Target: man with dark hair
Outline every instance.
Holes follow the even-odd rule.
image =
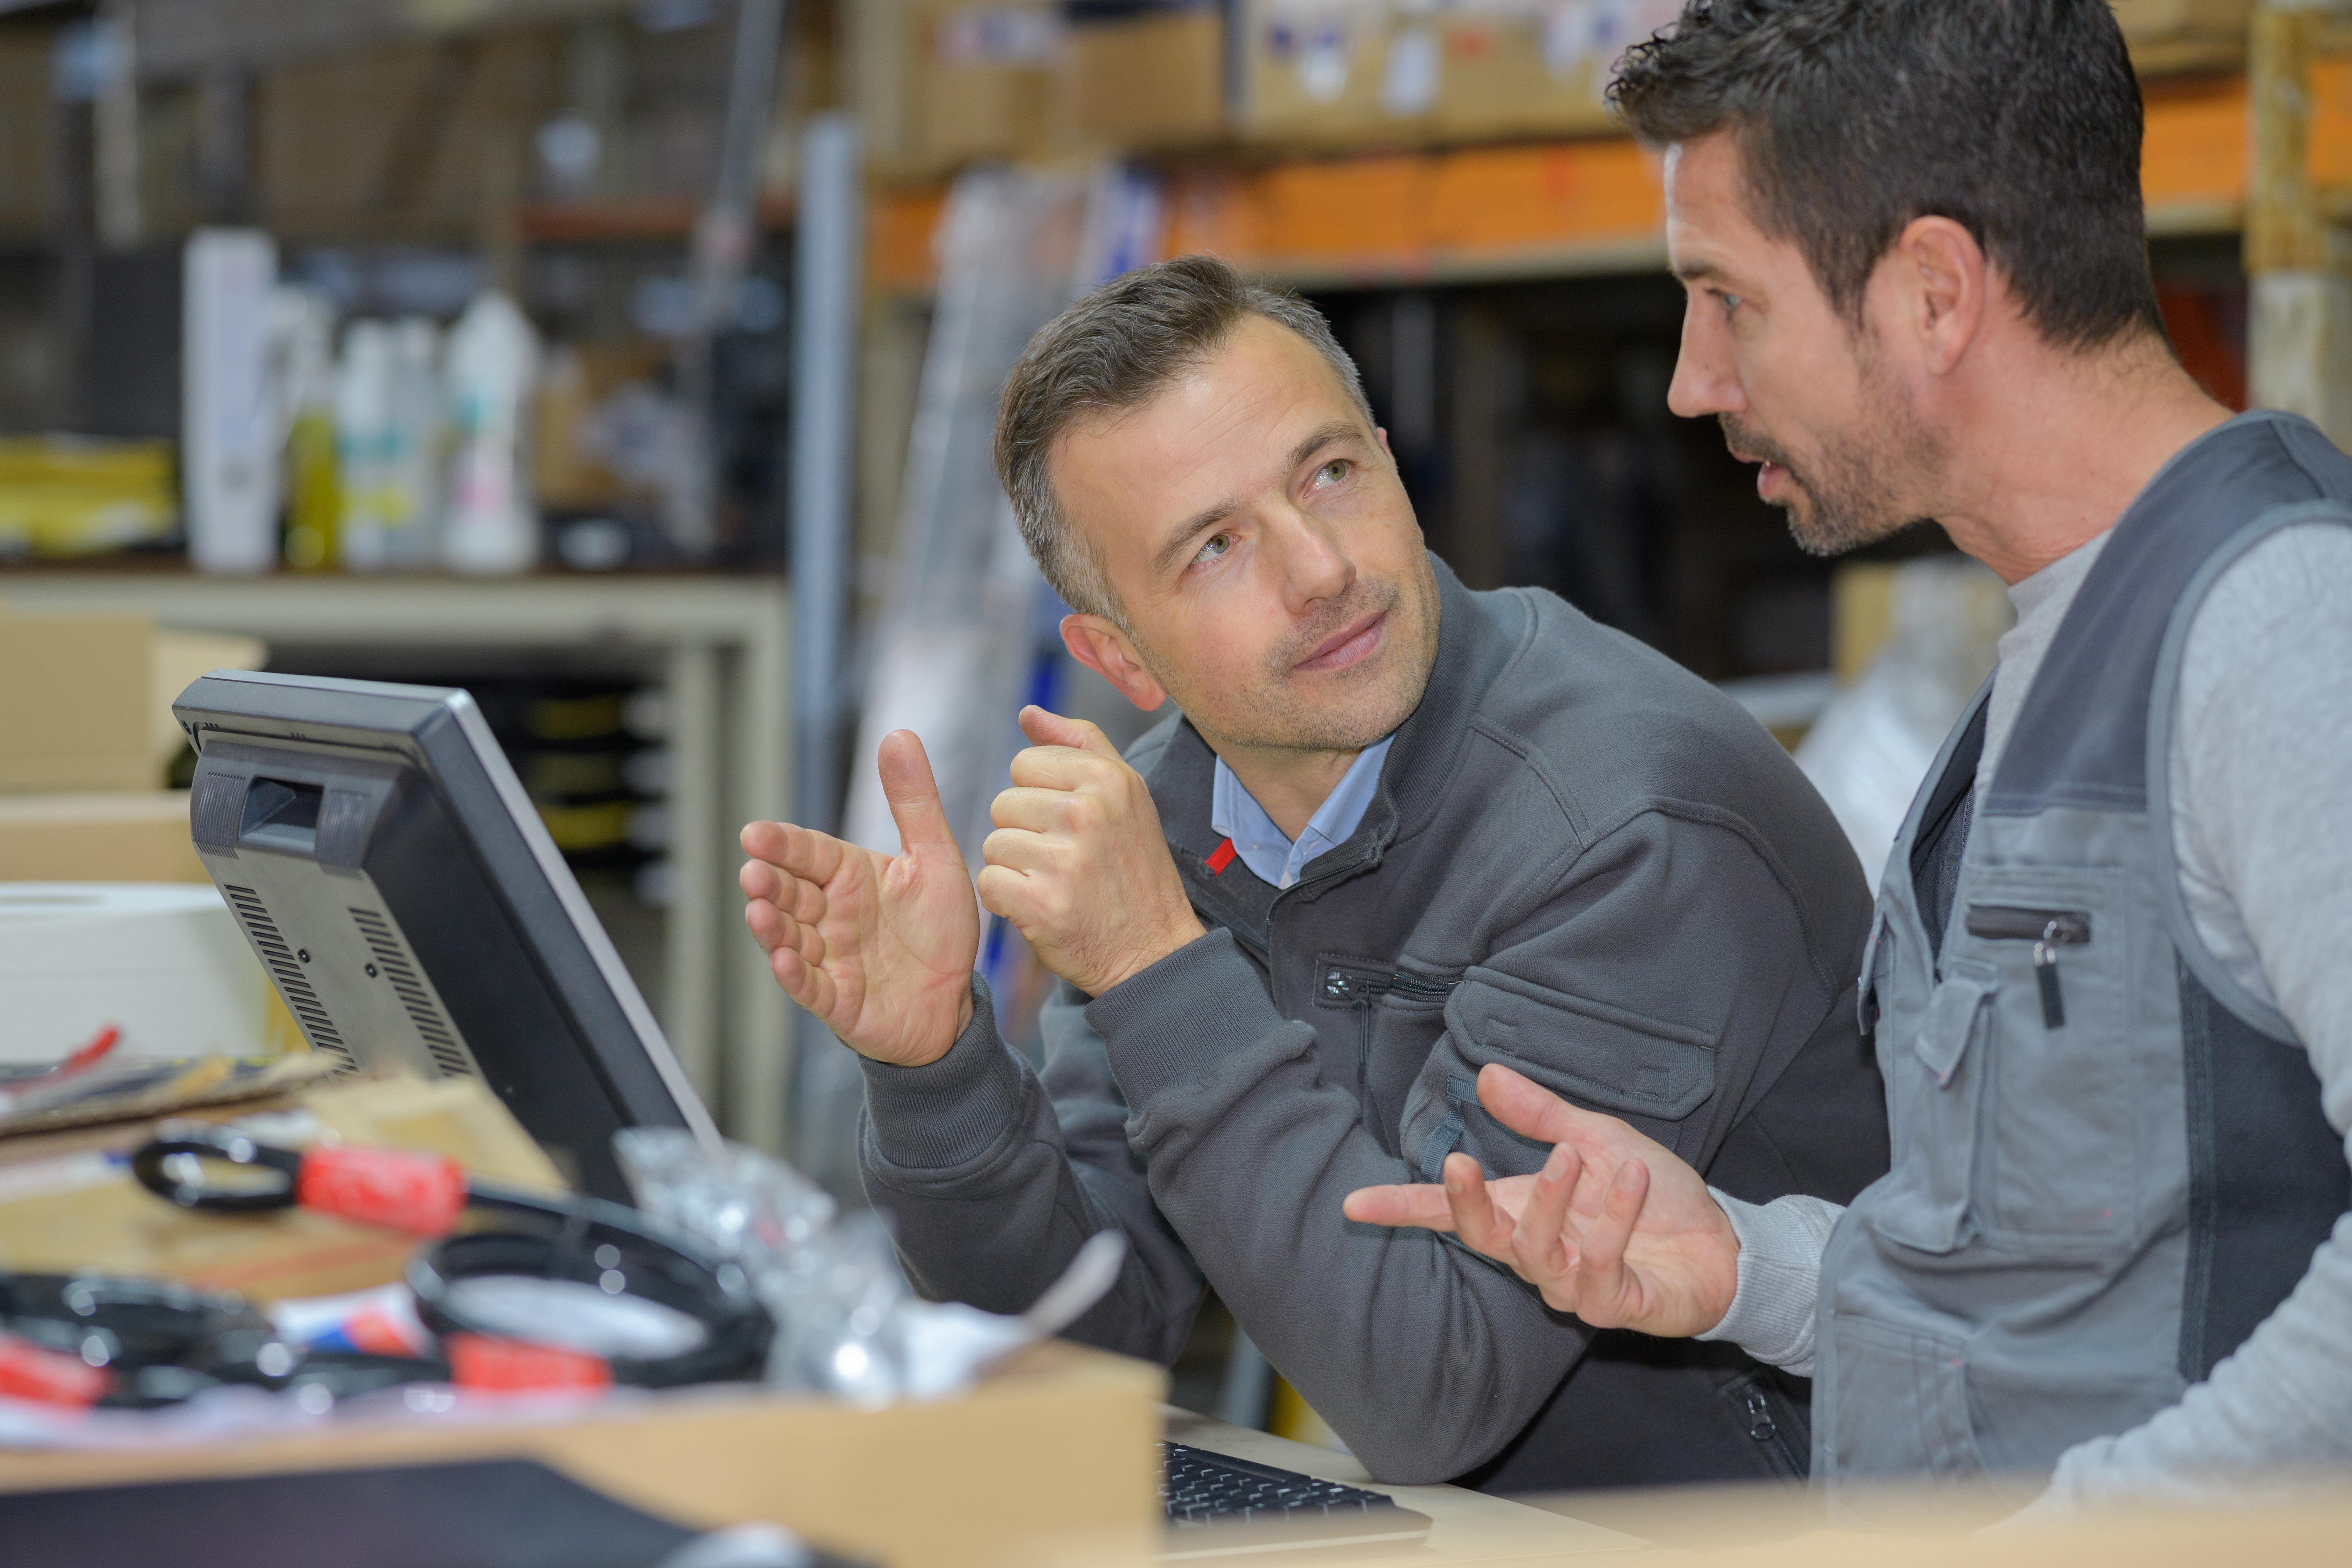
[[[1523,1490],[1797,1475],[1805,1462],[1804,1389],[1727,1345],[1675,1346],[1566,1326],[1509,1275],[1435,1237],[1347,1224],[1339,1205],[1351,1187],[1433,1172],[1452,1150],[1521,1173],[1534,1155],[1470,1103],[1480,1067],[1505,1060],[1588,1103],[1628,1115],[1721,1185],[1760,1201],[1792,1189],[1843,1202],[1885,1167],[1882,1094],[1853,1014],[1867,893],[1836,824],[1775,742],[1728,700],[1656,654],[1538,592],[1469,593],[1429,554],[1352,365],[1311,307],[1192,257],[1129,274],[1040,331],[1005,387],[997,443],[1000,473],[1041,568],[1071,604],[1066,646],[1141,708],[1180,710],[1121,759],[1096,730],[1031,708],[977,889],[1066,983],[1045,1011],[1042,1070],[1005,1047],[972,963],[980,934],[972,892],[913,735],[887,737],[879,763],[905,847],[889,858],[774,823],[746,829],[748,919],[785,990],[866,1058],[865,1181],[925,1292],[1004,1311],[1024,1309],[1097,1230],[1118,1228],[1132,1245],[1122,1278],[1075,1337],[1167,1363],[1184,1342],[1205,1279],[1270,1360],[1381,1478]]]
[[[1352,1217],[1444,1228],[1517,1269],[1586,1323],[1739,1344],[1766,1362],[1816,1375],[1815,1474],[1849,1506],[1855,1479],[1924,1475],[2058,1512],[2094,1499],[2179,1495],[2352,1459],[2352,463],[2305,420],[2270,412],[2231,417],[2180,369],[2163,338],[2146,259],[2137,170],[2142,107],[2116,22],[2099,0],[1693,0],[1675,29],[1632,53],[1616,94],[1627,121],[1666,154],[1669,255],[1690,296],[1674,409],[1717,418],[1803,543],[1826,553],[1931,519],[2007,580],[2020,616],[1993,678],[1934,764],[1888,861],[1861,998],[1888,1089],[1895,1167],[1845,1210],[1807,1196],[1743,1203],[1637,1131],[1490,1067],[1480,1096],[1507,1126],[1559,1144],[1538,1177],[1492,1183],[1449,1160],[1444,1185],[1355,1194]]]

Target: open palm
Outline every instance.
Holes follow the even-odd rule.
[[[1486,1180],[1475,1160],[1457,1152],[1444,1161],[1444,1184],[1361,1188],[1345,1199],[1344,1213],[1356,1221],[1452,1232],[1467,1247],[1509,1267],[1538,1289],[1547,1304],[1598,1328],[1625,1327],[1660,1337],[1685,1337],[1706,1331],[1722,1321],[1737,1287],[1738,1239],[1702,1178],[1678,1157],[1622,1121],[1576,1107],[1507,1068],[1489,1063],[1477,1079],[1481,1103],[1500,1123],[1528,1138],[1556,1144],[1541,1171],[1533,1174]]]
[[[783,990],[851,1047],[874,1059],[899,1066],[921,1066],[944,1055],[971,1019],[971,977],[979,942],[979,915],[969,874],[944,817],[927,758],[917,737],[901,730],[884,739],[878,769],[903,847],[897,856],[887,856],[793,825],[761,822],[744,828],[746,921]]]

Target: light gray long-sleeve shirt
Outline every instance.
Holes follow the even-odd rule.
[[[2194,616],[2186,644],[2168,766],[2180,886],[2196,932],[2249,994],[2279,1009],[2309,1051],[2330,1124],[2352,1134],[2352,529],[2313,523],[2284,530],[2252,549],[2220,578]],[[2352,1214],[2341,1218],[2294,1291],[2207,1381],[2139,1426],[2068,1449],[2034,1512],[2045,1514],[2109,1499],[2192,1496],[2250,1479],[2352,1458]],[[1811,1373],[1822,1254],[1841,1209],[1816,1198],[1792,1197],[1757,1206],[1718,1194],[1741,1240],[1738,1293],[1725,1321],[1703,1338],[1731,1341],[1760,1361]],[[2019,623],[2001,641],[1978,786],[1987,784],[2044,654],[2108,536],[2105,533],[2011,590]]]

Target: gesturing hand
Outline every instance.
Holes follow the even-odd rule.
[[[927,756],[914,733],[899,730],[884,738],[878,758],[880,776],[903,845],[898,856],[886,856],[792,825],[758,821],[744,827],[740,843],[750,859],[739,878],[747,899],[746,920],[783,990],[858,1053],[898,1066],[921,1066],[943,1057],[971,1018],[971,977],[979,942],[979,921],[971,881],[943,813]]]
[[[1547,1304],[1597,1328],[1625,1327],[1663,1338],[1702,1334],[1721,1321],[1736,1292],[1738,1242],[1727,1216],[1691,1166],[1621,1121],[1576,1108],[1509,1068],[1489,1064],[1478,1075],[1479,1100],[1507,1128],[1556,1145],[1539,1173],[1486,1181],[1475,1160],[1457,1152],[1445,1161],[1443,1184],[1360,1188],[1342,1205],[1349,1219],[1452,1232],[1473,1249],[1507,1265],[1539,1289]]]
[[[1031,707],[1023,709],[1019,722],[1034,745],[1017,755],[1011,769],[1013,785],[992,805],[994,830],[984,842],[978,891],[986,909],[1013,922],[1049,969],[1090,996],[1103,993],[1203,934],[1168,850],[1149,787],[1097,727]]]

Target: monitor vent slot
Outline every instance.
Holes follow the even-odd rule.
[[[279,990],[314,1047],[338,1058],[343,1070],[356,1069],[356,1060],[329,1017],[316,994],[303,975],[295,955],[253,889],[223,885],[223,889],[267,966],[278,981]]]
[[[392,985],[437,1067],[446,1076],[470,1077],[474,1072],[450,1026],[425,988],[394,930],[381,913],[358,908],[349,910],[383,974]]]

